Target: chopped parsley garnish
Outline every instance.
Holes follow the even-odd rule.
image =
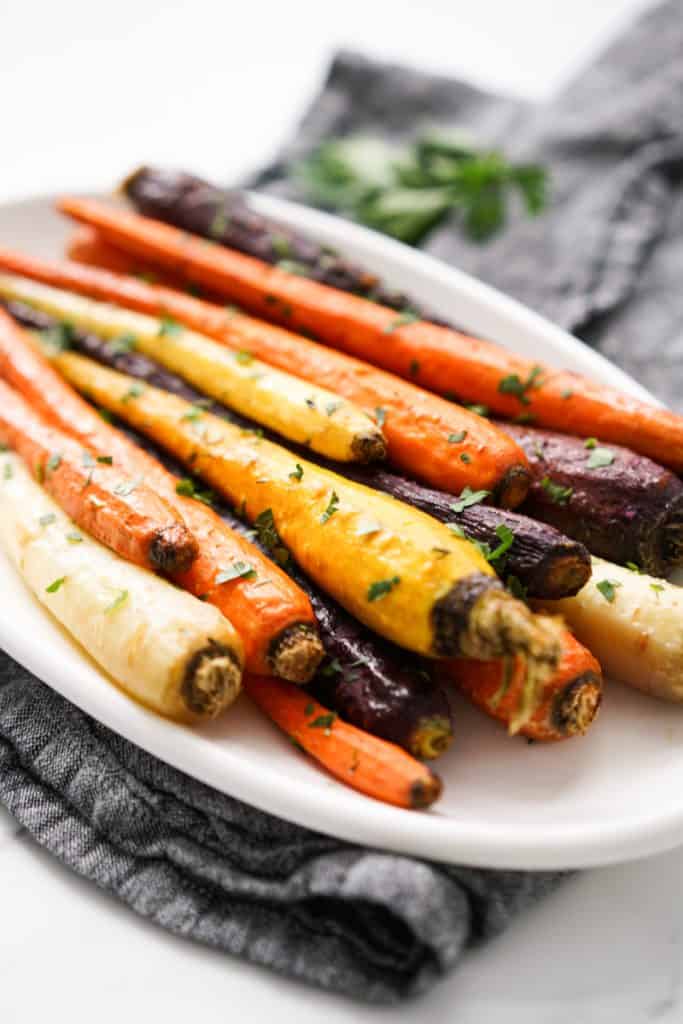
[[[182,478],[176,484],[176,493],[182,496],[194,498],[211,507],[214,501],[214,495],[212,491],[208,490],[201,490],[197,488],[193,480],[189,478]]]
[[[107,409],[103,408],[98,408],[97,412],[99,415],[105,422],[110,423],[113,421],[113,416],[111,412]]]
[[[291,259],[279,259],[276,265],[279,269],[287,273],[305,277],[309,275],[308,267],[303,263],[299,261]]]
[[[412,359],[409,366],[409,372],[411,376],[418,376],[420,369],[420,362],[416,359]]]
[[[331,416],[343,406],[343,401],[333,401],[326,404],[325,411],[328,416]]]
[[[405,310],[393,321],[384,328],[384,333],[392,333],[403,326],[405,326],[416,322],[420,320],[420,317],[415,313],[409,310]]]
[[[492,493],[488,490],[482,490],[474,491],[467,485],[461,493],[457,501],[451,505],[451,510],[457,514],[461,512],[465,509],[481,502],[487,498]]]
[[[128,590],[120,590],[110,604],[103,609],[103,614],[108,614],[118,609],[128,600],[129,594]]]
[[[449,549],[438,547],[432,547],[432,551],[441,559],[445,557],[451,553]]]
[[[126,403],[133,399],[139,398],[145,392],[145,386],[135,382],[121,398],[122,403]]]
[[[109,344],[109,350],[112,355],[120,355],[129,353],[135,350],[137,345],[137,338],[135,334],[131,333],[125,333],[120,336],[112,340]]]
[[[665,590],[665,588],[662,584],[656,583],[652,583],[648,586],[656,593],[657,598],[659,597],[659,593]]]
[[[538,366],[534,366],[528,376],[526,381],[522,381],[518,374],[511,374],[500,380],[498,387],[498,392],[505,394],[512,394],[523,404],[528,405],[531,401],[527,393],[531,389],[540,387],[542,382],[536,380],[543,372],[542,368]]]
[[[584,443],[584,447],[591,450],[596,448],[598,446],[598,442],[597,438],[593,437],[588,437]]]
[[[320,728],[325,730],[325,735],[330,735],[331,729],[337,717],[336,712],[330,712],[318,716],[312,721],[308,723],[308,728]]]
[[[566,505],[569,501],[573,493],[573,488],[568,486],[564,486],[552,481],[550,477],[546,476],[541,481],[541,486],[547,494],[552,502],[559,505]]]
[[[306,406],[314,410],[316,409],[316,403],[314,398],[312,397],[306,397],[305,402]]]
[[[449,434],[447,440],[449,444],[455,444],[460,443],[466,439],[468,432],[467,430],[461,430],[460,432],[454,433]]]
[[[295,470],[289,473],[289,478],[296,481],[300,481],[303,476],[303,467],[297,462]]]
[[[53,352],[61,352],[67,350],[72,346],[74,335],[74,328],[72,324],[68,323],[57,323],[49,328],[41,332],[43,338]]]
[[[616,595],[616,589],[621,586],[621,583],[617,581],[612,581],[608,579],[604,579],[597,583],[596,586],[605,599],[610,603],[614,602]]]
[[[320,522],[324,524],[335,514],[338,509],[339,503],[339,498],[336,492],[333,491],[327,507],[320,518]]]
[[[164,337],[176,336],[183,332],[183,326],[170,316],[166,316],[161,319],[160,327],[158,332],[159,336]]]
[[[247,365],[251,364],[254,360],[254,356],[250,351],[246,350],[239,350],[234,353],[234,359],[238,364],[243,365]]]
[[[107,465],[113,465],[113,457],[109,455],[101,455],[96,457],[96,462]]]
[[[338,659],[334,658],[320,670],[320,674],[324,677],[329,677],[335,674],[341,673],[343,670],[341,665]]]
[[[114,493],[121,496],[126,497],[133,493],[143,482],[142,476],[129,481],[121,482],[114,487]]]
[[[55,522],[57,517],[55,513],[48,513],[39,517],[39,524],[44,527],[49,525]]]
[[[193,404],[187,412],[182,415],[181,421],[187,421],[195,423],[200,421],[204,413],[203,409],[195,404]]]
[[[285,565],[289,559],[289,553],[282,541],[276,527],[272,509],[267,508],[256,517],[254,524],[258,541],[274,558],[279,565]]]
[[[634,562],[627,561],[626,566],[629,570],[637,574],[643,574],[644,570]]]
[[[472,459],[470,455],[466,452],[462,452],[459,457],[462,462],[467,464],[471,463]]]
[[[374,414],[375,412],[375,418],[378,425],[381,429],[386,421],[386,410],[381,407],[375,407]]]
[[[63,586],[68,577],[64,576],[54,580],[52,583],[45,588],[47,593],[55,593]]]
[[[488,406],[481,404],[465,404],[464,408],[471,412],[484,418],[488,417],[490,411]]]
[[[382,524],[377,521],[368,519],[366,520],[362,520],[357,527],[355,532],[358,537],[367,536],[378,532],[383,529]]]
[[[315,711],[315,704],[311,702],[308,702],[305,708],[305,715],[308,716],[312,715]]]
[[[229,224],[230,220],[223,202],[217,206],[209,228],[209,234],[214,238],[220,238],[225,232]]]
[[[66,535],[66,538],[69,543],[74,544],[83,542],[83,538],[81,534],[76,531],[72,531]]]
[[[251,564],[243,561],[237,560],[230,567],[220,570],[215,579],[215,584],[220,584],[241,578],[252,579],[256,577],[257,573]]]
[[[446,523],[448,527],[454,535],[462,539],[467,539],[467,536],[464,530],[459,524],[455,523]]]
[[[275,234],[271,236],[271,246],[276,255],[282,259],[285,259],[291,256],[291,244],[289,240],[286,236],[279,234]]]
[[[495,562],[508,552],[514,541],[515,536],[513,531],[505,524],[499,524],[496,528],[495,532],[500,542],[498,546],[492,550],[488,558],[489,562]]]
[[[54,472],[60,466],[62,459],[61,453],[53,453],[47,461],[46,464],[46,472]]]
[[[368,602],[374,602],[385,597],[392,591],[394,587],[400,583],[400,576],[394,576],[388,579],[376,581],[370,584],[367,593],[367,598]]]
[[[613,463],[615,456],[614,452],[608,448],[596,447],[591,453],[585,466],[589,469],[596,469],[606,467]]]
[[[569,389],[565,389],[565,390],[561,392],[561,398],[565,400],[570,399],[573,395],[573,391]]]

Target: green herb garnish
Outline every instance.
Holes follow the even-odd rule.
[[[128,481],[121,482],[114,487],[113,492],[114,493],[120,496],[126,497],[133,493],[143,482],[142,476]]]
[[[328,416],[331,416],[343,406],[343,401],[333,401],[325,404],[325,411]]]
[[[409,325],[418,321],[421,319],[417,314],[409,310],[405,310],[391,323],[384,328],[384,333],[392,333],[403,326]]]
[[[112,355],[118,355],[130,353],[136,349],[138,339],[134,333],[125,333],[110,342],[108,347]]]
[[[393,576],[392,578],[376,581],[370,584],[367,593],[367,598],[368,602],[373,602],[383,598],[389,594],[396,585],[400,583],[400,576]]]
[[[546,476],[541,481],[541,486],[548,495],[552,502],[559,505],[566,505],[569,501],[573,493],[573,488],[568,486],[564,486],[552,481],[550,477]]]
[[[289,473],[289,478],[296,481],[300,481],[303,476],[303,470],[302,466],[297,462],[295,470]]]
[[[509,527],[504,524],[499,524],[494,531],[500,542],[498,546],[492,550],[488,558],[489,562],[495,562],[502,558],[507,552],[513,544],[515,536],[513,531]]]
[[[490,410],[488,406],[481,404],[465,404],[464,408],[471,412],[484,418],[488,418]]]
[[[220,584],[241,578],[250,579],[256,578],[257,574],[255,570],[251,564],[243,561],[236,561],[228,568],[220,570],[215,579],[215,584]]]
[[[208,490],[201,490],[197,488],[193,480],[189,478],[182,478],[176,484],[176,493],[182,496],[194,498],[211,507],[214,501],[214,495],[212,491]]]
[[[107,465],[113,465],[113,457],[109,455],[101,455],[96,457],[96,462]]]
[[[76,531],[72,531],[66,535],[66,538],[69,543],[74,544],[83,542],[83,538],[81,534]]]
[[[507,576],[506,583],[507,588],[513,596],[521,600],[526,600],[528,591],[528,589],[519,579],[516,575],[512,574]]]
[[[412,359],[409,365],[409,371],[410,375],[414,377],[418,375],[420,370],[420,362],[416,359]]]
[[[460,432],[454,433],[449,434],[447,440],[449,444],[455,444],[460,443],[466,439],[468,432],[467,430],[461,430]]]
[[[320,728],[324,729],[326,735],[330,735],[331,729],[337,717],[336,712],[330,712],[325,714],[317,716],[314,720],[308,723],[308,727],[313,728]]]
[[[250,351],[246,350],[239,350],[235,352],[233,357],[236,362],[241,365],[250,365],[254,360],[254,356]]]
[[[472,459],[470,455],[466,452],[462,452],[459,457],[462,462],[467,464],[471,463]]]
[[[600,447],[596,447],[591,453],[586,463],[587,469],[596,469],[610,466],[614,460],[615,456],[613,451],[607,448]]]
[[[169,337],[176,336],[183,332],[183,326],[170,316],[164,316],[161,320],[158,335],[161,337]]]
[[[277,563],[283,567],[289,560],[289,553],[280,536],[276,527],[272,509],[268,508],[259,514],[254,521],[254,526],[259,543],[272,555]]]
[[[498,392],[505,394],[511,394],[518,398],[520,402],[526,405],[530,404],[531,399],[527,396],[529,390],[540,387],[542,383],[536,379],[543,373],[542,368],[538,366],[534,366],[528,376],[526,381],[522,381],[518,374],[513,374],[509,375],[501,380],[498,385]]]
[[[57,452],[52,454],[47,461],[45,467],[47,472],[53,472],[57,470],[61,463],[62,459],[62,454]]]
[[[134,383],[121,398],[121,403],[126,403],[143,395],[145,390],[144,386],[138,383]]]
[[[64,576],[54,580],[50,585],[45,588],[47,593],[55,593],[63,586],[68,577]]]
[[[451,510],[457,514],[461,512],[465,509],[483,501],[492,493],[488,490],[482,490],[474,491],[467,485],[461,493],[457,501],[451,505]]]
[[[335,514],[338,509],[339,502],[339,498],[336,492],[333,491],[327,507],[320,517],[320,522],[324,524]]]
[[[129,594],[128,590],[120,590],[110,604],[103,609],[103,614],[108,614],[118,609],[128,600]]]
[[[41,516],[38,521],[42,527],[48,526],[56,521],[57,517],[55,513],[48,513]]]
[[[596,586],[605,599],[610,603],[614,602],[616,595],[616,588],[620,587],[621,583],[617,581],[612,581],[608,579],[604,579],[597,583]]]

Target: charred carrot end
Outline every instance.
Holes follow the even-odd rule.
[[[272,641],[268,660],[272,666],[274,674],[289,681],[299,684],[308,683],[324,656],[324,650],[317,632],[309,623],[299,623],[288,627]]]
[[[296,745],[306,751],[339,780],[368,796],[405,809],[422,809],[428,807],[439,797],[442,787],[439,778],[426,766],[417,761],[401,748],[361,730],[339,719],[336,714],[296,687],[281,680],[247,675],[243,686],[254,701],[290,738]]]
[[[554,741],[585,733],[594,720],[600,707],[602,692],[602,677],[600,667],[593,655],[574,638],[571,633],[565,631],[562,638],[562,654],[557,668],[551,679],[545,684],[542,698],[530,718],[516,730],[515,719],[527,677],[527,666],[524,657],[475,662],[458,659],[442,663],[437,670],[441,679],[452,683],[477,706],[489,715],[508,726],[510,732],[518,731],[528,738],[541,741]]]

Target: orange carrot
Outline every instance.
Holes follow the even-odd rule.
[[[545,684],[544,697],[529,720],[519,731],[525,736],[538,741],[553,741],[584,733],[594,720],[600,705],[602,689],[602,676],[599,663],[587,649],[577,641],[571,633],[565,631],[562,641],[563,647],[560,661],[553,677]],[[441,679],[452,683],[478,707],[491,716],[509,727],[517,711],[526,676],[526,665],[522,657],[506,660],[474,661],[461,658],[439,663],[437,670]]]
[[[76,263],[47,261],[0,248],[0,268],[47,283],[158,316],[164,314],[237,350],[247,350],[264,361],[341,394],[380,418],[391,461],[412,475],[442,489],[460,493],[465,486],[492,491],[499,504],[512,508],[525,497],[529,479],[528,463],[521,449],[488,421],[396,377],[278,327],[170,289]]]
[[[186,234],[170,226],[92,201],[65,199],[60,208],[75,218],[96,226],[105,238],[133,253],[227,297],[255,313],[319,337],[322,341],[407,378],[414,377],[425,387],[440,394],[456,393],[463,401],[483,403],[499,415],[511,417],[523,414],[542,426],[619,443],[679,471],[683,470],[683,417],[644,402],[570,372],[552,370],[487,341],[470,337],[452,329],[398,315],[395,311],[265,263],[229,249]]]
[[[95,410],[73,391],[33,346],[27,335],[0,309],[0,375],[13,385],[45,419],[101,455],[111,455],[117,468],[133,477],[140,477],[177,511],[199,543],[200,553],[187,572],[173,575],[177,584],[216,605],[236,627],[244,643],[246,659],[251,671],[266,674],[273,672],[299,683],[310,680],[323,654],[310,601],[303,591],[280,569],[247,540],[228,528],[205,504],[176,492],[178,481],[159,462],[102,419]],[[234,577],[221,582],[226,573]]]
[[[358,791],[387,803],[409,809],[417,809],[429,807],[441,793],[441,782],[431,769],[417,761],[403,749],[344,722],[334,713],[297,688],[279,679],[244,676],[243,686],[258,705],[290,738],[295,744],[313,757],[335,777]]]
[[[198,544],[175,510],[139,479],[134,479],[121,472],[110,455],[99,455],[61,431],[49,427],[25,401],[4,382],[0,380],[0,440],[19,454],[48,492],[77,525],[125,559],[150,570],[171,573],[186,572],[198,555]]]

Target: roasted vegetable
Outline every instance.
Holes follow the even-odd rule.
[[[32,346],[30,335],[20,329],[4,311],[0,310],[0,375],[10,382],[45,419],[100,454],[111,456],[119,468],[133,477],[140,477],[182,515],[200,545],[200,554],[187,572],[174,576],[175,582],[219,607],[236,626],[244,643],[247,665],[257,667],[260,674],[274,673],[297,682],[309,681],[323,655],[310,602],[302,591],[278,567],[250,543],[232,531],[206,506],[207,496],[187,481],[182,485],[155,460],[109,425],[61,379],[45,359]],[[132,386],[131,401],[136,389]]]
[[[537,424],[581,435],[599,434],[601,441],[625,445],[678,471],[683,470],[683,417],[567,371],[550,370],[497,345],[407,315],[397,316],[395,311],[221,247],[211,246],[162,223],[117,210],[94,200],[65,199],[59,206],[65,213],[94,226],[110,241],[161,266],[180,272],[190,281],[206,286],[259,315],[320,338],[328,344],[406,378],[417,380],[422,386],[442,395],[455,393],[465,402],[483,403],[494,412],[511,418],[522,414],[532,417]]]
[[[380,429],[360,408],[332,393],[255,360],[249,351],[230,352],[223,346],[168,319],[161,320],[107,305],[19,277],[0,274],[0,293],[5,299],[23,302],[42,310],[61,321],[117,342],[118,346],[147,354],[180,375],[212,397],[289,439],[308,446],[334,460],[367,462],[385,456],[385,445]]]
[[[152,574],[124,560],[77,529],[75,524],[33,479],[18,455],[0,455],[0,536],[3,546],[37,598],[126,693],[154,710],[180,721],[193,722],[216,716],[234,700],[240,689],[242,654],[241,642],[230,622],[215,608],[203,603]]]
[[[683,589],[662,580],[595,558],[591,581],[574,597],[555,602],[543,603],[544,607],[563,615],[577,638],[593,652],[607,675],[654,696],[677,702],[683,701]]]
[[[520,514],[483,504],[486,492],[473,492],[469,500],[458,500],[454,495],[431,489],[378,467],[347,467],[343,471],[345,475],[418,508],[480,545],[496,571],[505,580],[514,579],[523,592],[529,596],[556,598],[577,593],[590,577],[590,555],[583,545],[565,536],[553,527]]]
[[[400,748],[340,720],[337,715],[300,690],[280,680],[245,676],[245,689],[253,699],[291,739],[296,745],[319,761],[327,770],[342,782],[375,799],[408,809],[419,809],[429,807],[441,793],[441,782],[429,767],[421,764]]]
[[[262,527],[267,516],[269,530],[287,546],[306,572],[362,621],[382,635],[420,653],[439,656],[457,652],[469,657],[501,656],[506,653],[528,653],[530,668],[521,723],[541,692],[543,682],[553,671],[559,651],[559,626],[551,619],[534,619],[523,604],[502,589],[487,562],[472,545],[422,513],[307,462],[296,462],[291,455],[269,442],[206,413],[202,437],[187,424],[188,403],[151,387],[127,401],[133,380],[67,351],[56,357],[56,364],[74,385],[127,422],[165,446],[243,510],[247,518]]]
[[[412,475],[458,494],[465,486],[490,490],[496,502],[508,508],[520,503],[529,487],[525,455],[505,434],[477,415],[356,360],[287,331],[184,294],[131,278],[68,262],[52,262],[0,249],[0,267],[27,277],[155,315],[171,315],[174,319],[239,351],[246,350],[270,364],[335,391],[362,408],[373,411],[387,440],[389,459]]]
[[[416,309],[415,303],[404,294],[388,290],[375,274],[348,261],[338,253],[289,228],[264,218],[251,207],[248,196],[237,190],[222,190],[192,175],[143,165],[123,182],[123,190],[142,214],[168,223],[189,232],[221,243],[273,264],[295,267],[307,276],[344,291],[350,291],[399,310]],[[126,272],[120,265],[109,268]],[[80,258],[77,250],[72,258]]]
[[[600,665],[590,652],[567,631],[562,637],[562,655],[552,682],[547,685],[544,698],[532,716],[520,731],[527,738],[544,742],[560,740],[585,733],[595,719],[600,706],[602,694],[602,677]],[[437,674],[441,680],[451,682],[479,708],[508,727],[515,714],[525,676],[524,659],[518,658],[477,662],[460,659],[437,663]]]
[[[533,474],[533,482],[523,510],[531,516],[549,523],[585,544],[594,554],[620,564],[632,563],[655,575],[664,575],[683,561],[683,484],[673,473],[643,456],[616,445],[604,446],[595,438],[581,439],[524,426],[505,423],[500,425],[525,449]]]
[[[47,426],[25,401],[4,382],[0,380],[0,440],[5,446],[15,449],[47,491],[76,524],[125,559],[150,570],[174,573],[187,571],[198,554],[198,543],[173,509],[138,479],[132,479],[114,466],[112,456],[99,455],[62,432]]]
[[[343,475],[388,494],[429,514],[457,530],[462,529],[468,537],[483,547],[489,558],[499,552],[490,562],[503,579],[517,581],[521,590],[531,597],[554,599],[574,594],[586,583],[590,575],[590,555],[583,545],[564,536],[553,527],[514,513],[481,503],[458,502],[454,495],[432,489],[378,467],[362,467],[346,464],[341,470]],[[202,394],[152,360],[134,351],[127,351],[94,335],[71,331],[70,345],[103,363],[155,386],[179,395],[195,405],[203,400]],[[19,321],[39,330],[55,331],[55,321],[31,307],[10,303],[10,311]],[[254,423],[216,406],[214,412],[247,429],[254,429]],[[334,468],[330,463],[322,461],[323,466]],[[312,453],[300,452],[309,459]]]

